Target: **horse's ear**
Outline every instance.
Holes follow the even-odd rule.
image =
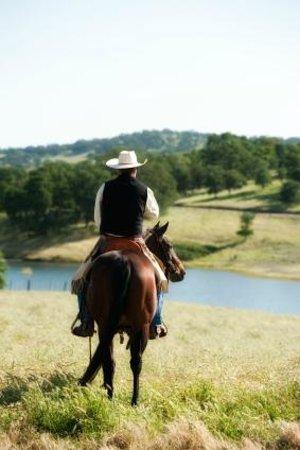
[[[167,230],[169,225],[169,222],[167,222],[161,227],[160,227],[157,234],[160,236],[163,236]]]
[[[153,230],[154,232],[159,230],[160,225],[160,221],[156,222],[158,223],[153,227]]]

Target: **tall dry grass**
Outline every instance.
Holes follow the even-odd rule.
[[[100,377],[87,389],[79,388],[76,383],[88,360],[88,342],[71,336],[68,328],[76,309],[74,298],[67,294],[36,292],[27,293],[2,291],[0,295],[0,336],[1,340],[0,369],[0,448],[48,449],[65,448],[174,449],[253,448],[291,448],[300,436],[297,428],[299,391],[299,318],[291,316],[277,316],[265,313],[171,303],[166,306],[166,319],[170,327],[170,334],[167,339],[150,343],[145,353],[142,380],[141,404],[136,409],[129,406],[132,376],[129,367],[129,356],[124,346],[115,343],[117,370],[115,384],[116,396],[112,403],[108,401],[101,387]]]

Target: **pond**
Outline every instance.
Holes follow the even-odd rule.
[[[177,283],[171,283],[169,293],[165,295],[166,300],[198,303],[217,306],[249,309],[262,310],[278,313],[300,314],[300,281],[294,281],[252,277],[224,271],[200,269],[188,269],[185,281]],[[68,290],[72,276],[78,266],[77,264],[68,264],[35,262],[9,261],[6,280],[6,289],[15,290]]]

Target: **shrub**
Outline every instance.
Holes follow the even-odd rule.
[[[251,226],[255,216],[255,214],[250,212],[244,212],[241,216],[241,223],[240,228],[237,232],[237,234],[245,238],[253,234],[253,229],[252,231]]]
[[[175,245],[175,249],[178,257],[184,261],[190,261],[202,257],[206,256],[217,251],[218,247],[214,245],[210,244],[201,244],[194,242],[176,242]]]

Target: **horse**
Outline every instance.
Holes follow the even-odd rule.
[[[133,391],[131,401],[131,405],[137,405],[139,394],[139,379],[142,367],[142,356],[148,342],[150,325],[155,313],[157,304],[157,293],[155,273],[153,266],[145,255],[129,250],[114,250],[103,254],[97,260],[92,268],[87,295],[87,305],[92,316],[98,325],[99,343],[83,376],[79,381],[80,386],[85,386],[95,378],[102,366],[104,379],[103,387],[107,390],[108,399],[112,399],[114,390],[113,383],[115,368],[115,363],[113,355],[113,339],[116,333],[125,332],[129,335],[128,345],[131,355],[130,364],[133,375]],[[185,275],[185,270],[168,239],[164,235],[168,227],[169,222],[162,226],[158,223],[155,227],[147,230],[144,239],[147,246],[161,261],[167,278],[172,281],[182,281]]]

